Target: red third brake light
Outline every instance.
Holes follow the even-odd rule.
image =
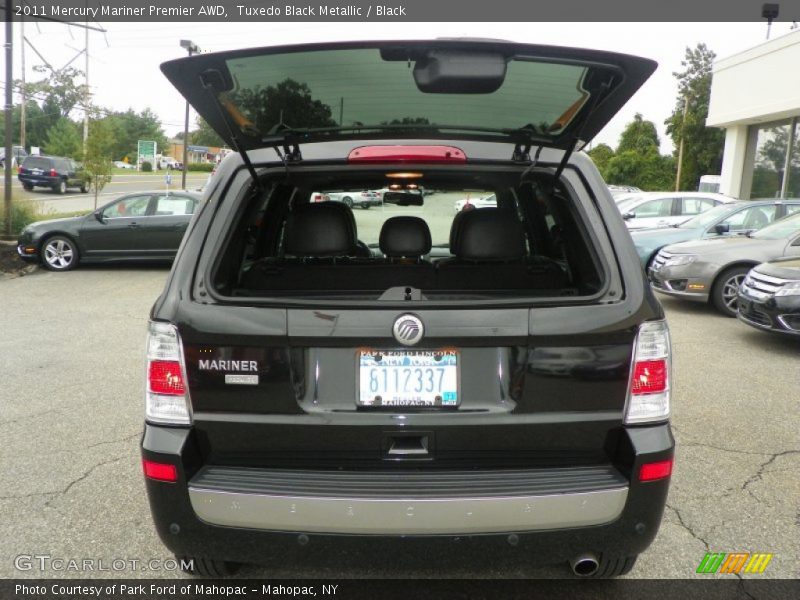
[[[153,360],[149,362],[148,377],[149,391],[157,394],[174,395],[181,395],[185,393],[185,386],[183,380],[180,363],[179,361]]]
[[[631,390],[633,394],[642,394],[663,392],[666,388],[667,378],[667,363],[665,359],[637,361],[634,367]]]
[[[643,464],[640,468],[639,475],[639,480],[643,482],[649,481],[653,481],[666,478],[671,475],[674,459],[671,458],[667,460]]]
[[[348,156],[348,162],[355,163],[466,163],[467,158],[463,151],[457,147],[440,145],[425,146],[421,145],[380,145],[378,146],[364,146],[353,149]]]

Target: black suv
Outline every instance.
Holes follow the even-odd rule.
[[[655,537],[662,519],[672,467],[674,443],[670,428],[670,342],[663,311],[648,286],[627,230],[599,173],[585,154],[572,152],[598,132],[656,68],[650,60],[610,53],[489,41],[375,42],[279,47],[203,55],[164,63],[162,71],[237,153],[222,162],[182,243],[165,289],[152,308],[147,349],[146,422],[142,443],[143,468],[154,522],[164,543],[199,574],[224,575],[233,564],[279,556],[292,562],[354,548],[363,561],[439,550],[447,555],[478,549],[541,562],[567,561],[580,576],[612,576],[626,573]],[[331,191],[385,189],[381,210],[355,212],[343,203],[311,201]],[[466,195],[496,195],[496,206],[452,213],[452,205]],[[418,193],[421,187],[438,190],[433,197]]]
[[[18,170],[18,177],[24,189],[29,191],[36,187],[48,187],[60,194],[66,193],[68,188],[78,188],[84,193],[88,191],[87,185],[80,168],[72,159],[63,157],[35,155],[30,155],[23,160]]]

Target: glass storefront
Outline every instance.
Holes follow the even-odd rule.
[[[800,132],[797,124],[798,118],[770,123],[751,127],[748,157],[746,164],[746,178],[750,180],[750,191],[748,197],[752,199],[761,198],[800,197],[800,142],[797,138]]]

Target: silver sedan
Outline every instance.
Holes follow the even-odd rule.
[[[701,302],[711,302],[722,314],[735,317],[738,289],[748,272],[755,265],[782,257],[800,256],[800,213],[776,222],[746,237],[722,238],[681,243],[668,246],[659,252],[648,270],[648,276],[656,291],[673,296]]]

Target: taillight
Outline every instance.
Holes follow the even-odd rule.
[[[671,351],[668,327],[666,321],[647,321],[640,326],[636,337],[625,417],[625,423],[633,424],[667,420],[670,412],[670,389]]]
[[[185,367],[179,335],[176,328],[170,324],[150,321],[147,342],[147,368],[146,415],[147,420],[156,423],[179,425],[191,425],[191,417],[189,407],[189,400],[185,376]]]
[[[671,475],[673,464],[673,460],[671,457],[670,459],[661,461],[643,464],[640,468],[639,473],[639,480],[643,482],[663,479],[668,477]]]
[[[57,175],[57,173],[55,169],[51,169],[50,172],[50,176],[52,177],[56,177]]]
[[[464,151],[454,146],[432,145],[428,146],[418,145],[380,145],[376,146],[364,146],[353,149],[348,156],[348,162],[387,163],[404,163],[408,162],[431,163],[465,163],[467,159]]]
[[[23,170],[21,166],[18,166],[17,169],[18,174],[23,172]]]
[[[160,463],[143,459],[142,462],[144,474],[147,478],[168,482],[177,482],[177,470],[174,464]]]

